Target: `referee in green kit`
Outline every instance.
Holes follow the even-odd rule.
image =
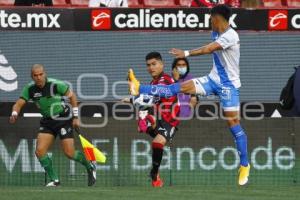
[[[17,100],[12,109],[12,113],[10,117],[10,123],[15,123],[22,107],[26,104],[27,101],[32,100],[38,107],[43,117],[40,121],[40,125],[39,132],[37,136],[37,143],[35,153],[42,167],[44,168],[51,180],[46,186],[56,186],[60,185],[59,178],[52,165],[52,160],[47,153],[49,149],[55,140],[56,136],[59,135],[61,142],[61,146],[64,153],[67,157],[82,164],[86,168],[88,175],[88,186],[94,185],[96,181],[96,168],[94,164],[86,160],[84,155],[80,150],[75,150],[74,141],[73,128],[78,128],[79,126],[77,100],[76,94],[70,90],[68,85],[62,81],[50,78],[47,77],[44,67],[40,64],[34,64],[31,69],[31,77],[33,81],[25,86],[19,99]],[[69,98],[72,108],[65,105],[64,98]],[[73,112],[71,114],[71,108]]]

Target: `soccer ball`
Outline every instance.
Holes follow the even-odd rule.
[[[133,97],[133,104],[136,108],[141,109],[146,109],[152,107],[154,104],[154,98],[152,95],[142,94],[138,95],[140,96]]]

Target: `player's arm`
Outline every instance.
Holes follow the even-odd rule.
[[[27,101],[31,99],[31,95],[29,93],[29,89],[30,85],[29,84],[25,86],[22,90],[20,97],[13,106],[11,115],[9,121],[11,123],[15,123],[22,108],[23,108]]]
[[[208,44],[199,48],[191,50],[187,50],[185,51],[180,49],[176,49],[176,48],[171,49],[169,53],[173,55],[177,58],[182,58],[190,56],[195,56],[209,54],[213,53],[214,51],[221,50],[223,49],[221,45],[217,42],[212,42]]]
[[[19,98],[13,106],[11,115],[9,121],[9,122],[13,124],[14,123],[15,123],[21,110],[24,106],[26,103],[26,101],[24,99],[20,98]]]
[[[80,125],[78,117],[79,110],[78,109],[78,105],[77,98],[76,94],[72,91],[68,89],[66,93],[65,92],[65,96],[67,96],[69,98],[71,106],[72,106],[73,116],[73,127],[75,128],[79,128]]]
[[[75,93],[71,90],[70,91],[69,84],[68,86],[65,82],[59,81],[57,81],[56,84],[57,92],[59,95],[67,97],[70,101],[70,103],[72,107],[73,113],[73,115],[76,119],[78,116],[78,108],[77,97]]]
[[[75,93],[70,90],[66,90],[68,91],[65,93],[65,97],[66,96],[69,98],[70,102],[70,104],[72,105],[73,111],[75,107],[76,108],[77,108],[78,111],[78,108],[77,97]],[[77,116],[78,116],[78,112],[77,111]]]
[[[197,49],[191,50],[185,53],[187,53],[190,54],[186,56],[195,56],[199,55],[210,54],[214,52],[214,51],[221,50],[223,49],[221,45],[220,44],[216,42],[211,42],[213,43],[209,43],[209,44],[204,46]]]
[[[59,81],[56,84],[58,94],[60,94],[62,96],[67,96],[70,101],[70,103],[72,107],[73,115],[73,127],[75,128],[79,128],[79,121],[78,116],[79,112],[78,108],[77,97],[75,93],[71,90],[70,91],[69,84],[68,86],[65,82]]]

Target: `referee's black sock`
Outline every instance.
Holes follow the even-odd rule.
[[[154,180],[156,180],[156,175],[157,177],[158,172],[161,162],[163,154],[163,144],[158,143],[154,142],[152,144],[152,163],[151,178]]]

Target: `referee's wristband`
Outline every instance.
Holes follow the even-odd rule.
[[[76,117],[74,118],[78,117],[79,113],[79,111],[78,107],[74,107],[72,108],[73,112],[73,117]]]
[[[13,111],[11,114],[11,116],[18,116],[18,112],[17,111]]]
[[[190,56],[190,52],[187,50],[185,50],[184,53],[185,57],[186,57]]]

